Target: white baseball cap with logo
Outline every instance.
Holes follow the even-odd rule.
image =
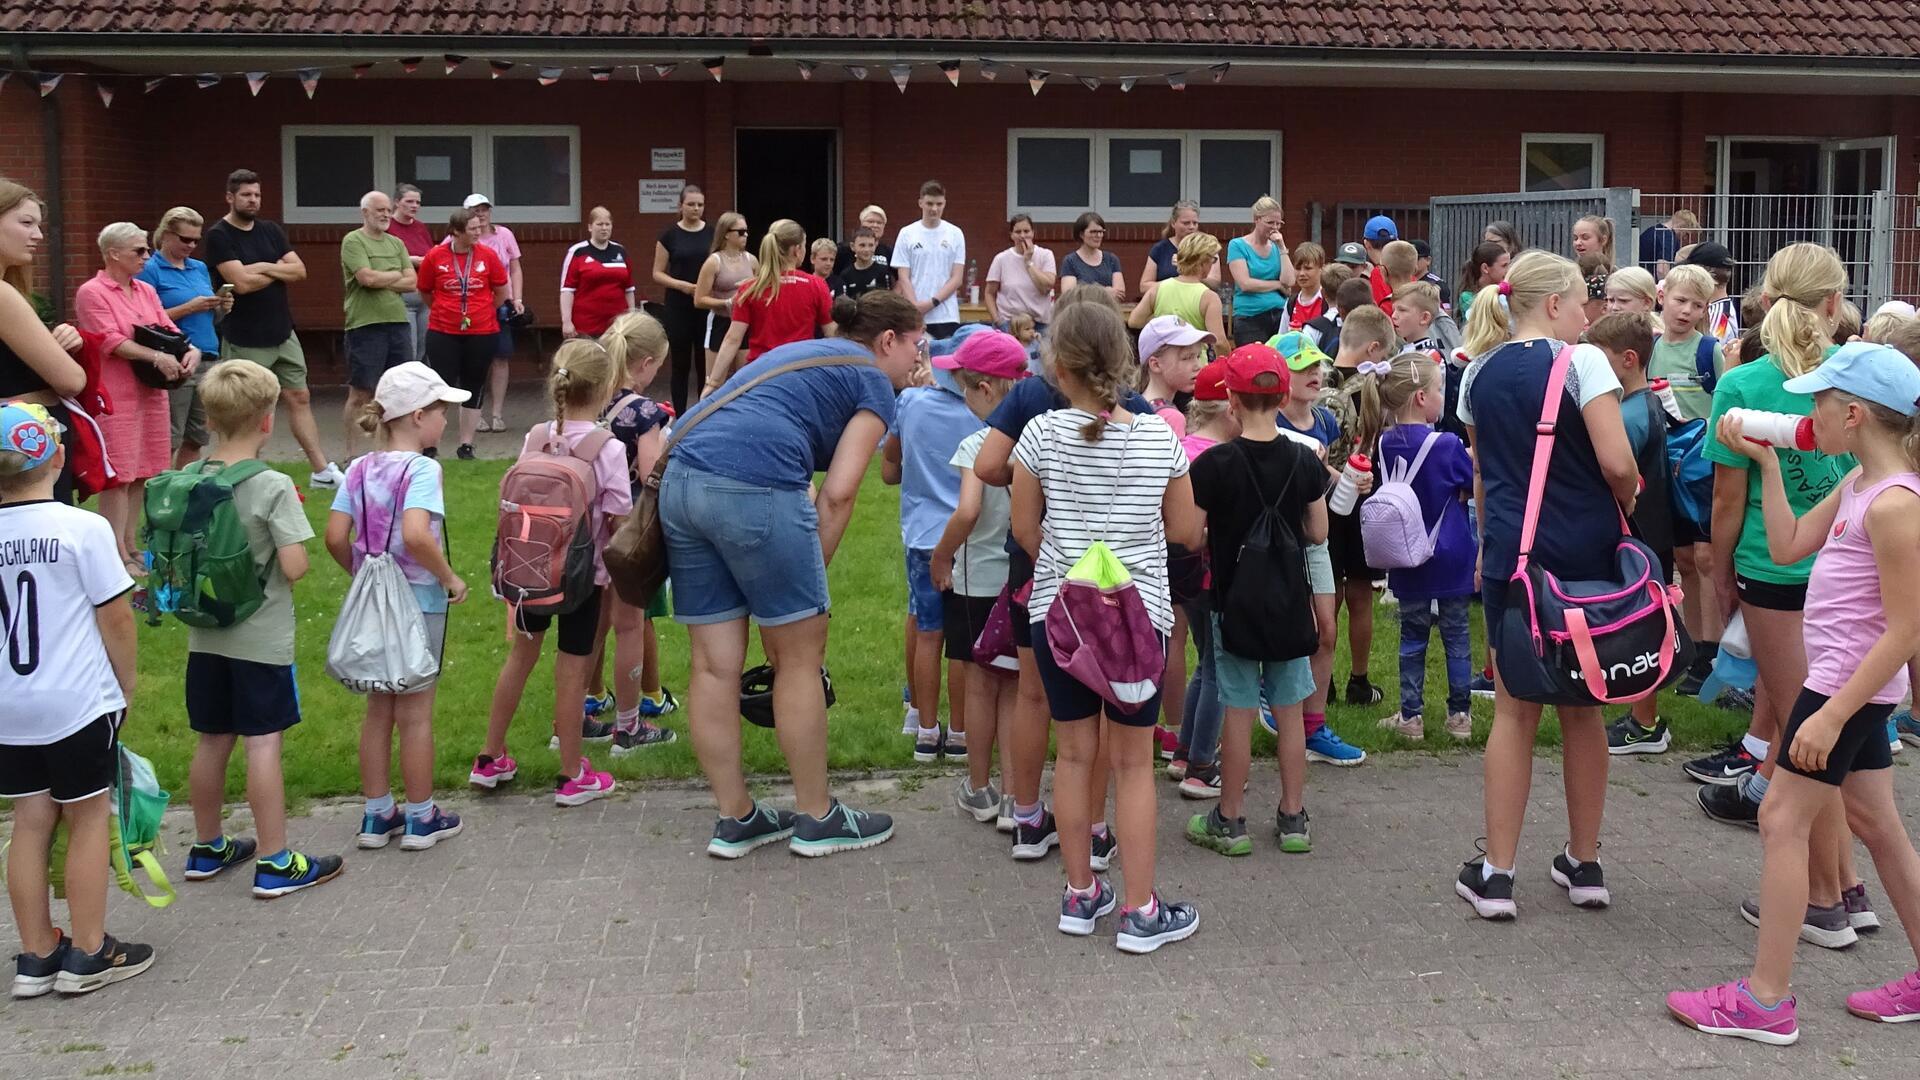
[[[477,192],[471,194],[464,199],[462,205],[464,209],[470,210],[480,206],[492,206],[491,200],[486,195]]]
[[[439,402],[458,404],[467,402],[472,394],[468,391],[451,387],[433,369],[418,361],[410,361],[387,370],[380,379],[375,394],[375,401],[381,407],[383,421],[392,421]]]

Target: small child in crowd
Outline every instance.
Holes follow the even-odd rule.
[[[440,462],[423,452],[436,447],[446,428],[448,405],[467,402],[470,392],[449,387],[430,367],[415,360],[390,369],[381,376],[373,400],[358,418],[362,430],[377,437],[379,448],[354,460],[331,506],[324,542],[333,560],[351,575],[374,550],[390,552],[421,606],[431,650],[444,658],[449,603],[464,602],[468,588],[448,562],[443,544],[446,513]],[[366,807],[357,843],[363,849],[384,848],[397,835],[403,850],[424,850],[461,832],[461,818],[438,807],[432,797],[435,754],[432,723],[437,681],[405,695],[369,693],[358,752]],[[391,794],[393,739],[398,730],[400,765],[407,802],[403,813]]]
[[[271,371],[249,360],[231,359],[205,374],[199,391],[216,444],[210,456],[187,470],[201,476],[225,474],[232,486],[234,507],[246,531],[251,555],[264,580],[265,600],[249,618],[228,628],[191,627],[184,692],[189,725],[198,736],[189,776],[197,841],[189,848],[184,877],[204,881],[253,858],[253,896],[268,900],[328,882],[340,874],[344,861],[336,855],[310,856],[288,848],[282,762],[284,733],[301,719],[294,664],[295,622],[291,585],[309,570],[306,542],[314,536],[293,480],[257,460],[271,432],[281,386]],[[226,773],[237,740],[245,738],[248,798],[259,840],[225,836],[222,829]]]
[[[833,271],[838,251],[838,244],[830,238],[822,237],[815,239],[810,248],[810,268],[813,274],[826,281],[834,276]]]
[[[1327,355],[1337,355],[1340,349],[1340,339],[1346,317],[1361,306],[1372,306],[1372,291],[1368,279],[1342,264],[1334,263],[1323,274],[1323,290],[1332,296],[1332,310],[1310,321],[1302,330]],[[1335,278],[1340,278],[1338,284],[1332,283]]]
[[[1496,240],[1482,240],[1472,251],[1460,271],[1460,290],[1455,303],[1453,314],[1462,325],[1467,321],[1473,300],[1480,290],[1503,281],[1512,256],[1505,245]]]
[[[1685,419],[1705,418],[1711,412],[1712,390],[1727,366],[1720,342],[1699,329],[1715,290],[1712,276],[1699,266],[1683,265],[1672,268],[1663,284],[1663,332],[1646,367],[1649,378],[1665,378],[1674,390],[1674,396]]]
[[[1340,473],[1354,453],[1375,456],[1377,435],[1385,425],[1385,416],[1368,417],[1358,408],[1353,383],[1357,376],[1376,370],[1396,353],[1400,343],[1387,310],[1364,304],[1350,311],[1340,337],[1340,349],[1332,364],[1331,386],[1322,392],[1322,402],[1332,409],[1338,424],[1338,437],[1328,447],[1326,467],[1332,477]],[[1357,503],[1351,514],[1330,514],[1328,539],[1338,591],[1337,602],[1347,607],[1350,674],[1344,688],[1347,704],[1370,705],[1384,701],[1384,692],[1370,682],[1369,660],[1373,631],[1373,582],[1384,576],[1366,564]],[[1360,499],[1365,498],[1375,484],[1372,472],[1360,477]]]
[[[66,462],[61,426],[44,407],[27,401],[0,405],[0,541],[15,555],[0,582],[0,603],[12,614],[4,627],[13,655],[34,660],[0,665],[0,796],[11,803],[12,826],[6,866],[7,887],[21,947],[10,994],[15,998],[86,993],[138,975],[152,966],[155,953],[150,946],[118,941],[104,931],[110,869],[110,793],[121,765],[117,737],[136,681],[136,628],[128,597],[134,587],[107,519],[54,500],[54,487]],[[53,925],[49,885],[49,857],[56,828],[64,820],[69,830],[64,875],[72,937]]]
[[[1217,759],[1223,715],[1214,674],[1214,637],[1211,615],[1213,608],[1209,589],[1202,589],[1181,605],[1196,652],[1195,668],[1186,686],[1181,725],[1174,755],[1167,768],[1167,775],[1178,783],[1182,796],[1203,799],[1217,798],[1221,789]],[[1181,441],[1190,462],[1223,443],[1237,439],[1241,428],[1229,404],[1225,380],[1225,359],[1209,363],[1198,373],[1186,415],[1188,433]]]
[[[1175,403],[1177,396],[1192,393],[1197,374],[1206,361],[1204,351],[1215,343],[1213,335],[1194,327],[1177,316],[1163,315],[1151,320],[1139,335],[1139,351],[1146,379],[1142,393],[1158,415],[1172,427],[1177,438],[1184,438],[1186,432],[1184,415]]]
[[[878,237],[871,229],[863,228],[856,231],[851,242],[853,257],[851,264],[830,279],[829,286],[833,295],[857,298],[867,291],[892,289],[895,273],[887,263],[876,258]]]
[[[1295,292],[1289,304],[1288,329],[1299,331],[1305,328],[1309,323],[1327,313],[1332,306],[1323,286],[1323,272],[1327,265],[1327,253],[1321,245],[1308,241],[1297,245],[1293,251],[1292,258],[1296,273]]]
[[[1393,298],[1394,304],[1391,319],[1395,332],[1408,350],[1424,352],[1441,351],[1441,346],[1433,334],[1434,323],[1440,314],[1440,296],[1438,290],[1429,283],[1417,280],[1396,286]]]

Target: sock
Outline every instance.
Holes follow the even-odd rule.
[[[631,709],[618,711],[616,717],[616,730],[631,734],[639,731],[641,727],[640,712],[639,705]]]
[[[664,706],[666,698],[664,688],[648,692],[643,692],[643,698],[650,703],[657,706]]]
[[[1043,803],[1036,802],[1035,804],[1027,805],[1015,804],[1015,818],[1017,823],[1032,826],[1038,826],[1043,820]]]
[[[424,802],[419,803],[407,802],[407,816],[411,820],[424,820],[432,815],[436,808],[434,801],[430,798]]]
[[[227,836],[223,833],[218,833],[213,840],[197,840],[197,846],[205,847],[217,854],[225,851],[228,844]]]
[[[946,735],[946,741],[950,744],[961,745],[965,745],[967,736],[965,731],[958,731],[948,728]]]
[[[1568,845],[1563,845],[1563,855],[1569,863],[1577,867],[1585,864],[1585,861],[1580,859],[1571,852],[1570,844]]]
[[[1762,801],[1770,784],[1769,778],[1762,776],[1757,770],[1745,776],[1740,787],[1740,793],[1747,801],[1758,804]]]
[[[1093,825],[1091,831],[1093,836],[1098,838],[1105,839],[1108,835],[1109,830],[1106,822],[1102,821]]]
[[[1719,641],[1715,640],[1710,641],[1702,640],[1696,642],[1696,666],[1700,666],[1703,660],[1708,668],[1712,663],[1717,656],[1720,646]]]
[[[1490,881],[1492,876],[1499,874],[1513,878],[1514,870],[1510,868],[1498,868],[1493,865],[1490,860],[1483,860],[1483,865],[1481,877],[1483,882]]]
[[[259,858],[257,862],[268,864],[281,869],[287,868],[292,863],[292,854],[290,848],[283,848],[279,852]]]
[[[1069,883],[1068,887],[1068,891],[1075,896],[1082,897],[1086,897],[1094,895],[1098,891],[1099,885],[1097,878],[1094,883],[1084,890],[1076,888]]]
[[[1773,1012],[1779,1009],[1781,1003],[1785,1001],[1784,997],[1771,1006],[1762,1003],[1753,992],[1745,979],[1741,979],[1738,983],[1740,989],[1756,1007],[1768,1012]]]
[[[1148,918],[1154,917],[1158,912],[1157,894],[1150,894],[1149,902],[1133,910],[1137,912],[1142,916]]]
[[[1310,739],[1326,725],[1326,718],[1324,713],[1302,713],[1306,736]]]
[[[1770,746],[1768,741],[1758,739],[1753,734],[1749,733],[1742,737],[1742,746],[1758,761],[1765,761],[1769,752]]]
[[[906,718],[908,723],[917,727],[920,725],[920,714],[919,709],[909,706],[906,712]]]
[[[365,813],[381,816],[391,815],[396,808],[396,801],[389,791],[376,799],[369,798],[365,802]]]

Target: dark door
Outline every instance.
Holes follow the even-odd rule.
[[[736,132],[736,209],[746,216],[751,232],[751,245],[755,252],[770,223],[781,218],[792,218],[804,228],[810,241],[822,237],[838,240],[838,170],[837,133],[829,129],[741,129]]]

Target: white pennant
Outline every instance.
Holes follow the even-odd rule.
[[[115,91],[109,86],[103,82],[96,82],[96,89],[104,107],[110,108]]]
[[[1077,79],[1084,86],[1091,91],[1097,90],[1101,85],[1101,80],[1097,77],[1092,77],[1082,76]]]
[[[1186,72],[1177,72],[1166,75],[1166,78],[1170,88],[1176,91],[1184,91],[1186,83]]]
[[[1133,88],[1137,81],[1137,76],[1124,76],[1119,81],[1119,88],[1123,93],[1130,92]]]
[[[537,82],[544,87],[552,85],[561,79],[564,69],[560,67],[543,67],[538,70]]]
[[[257,96],[268,77],[270,73],[263,71],[252,71],[245,74],[252,96]]]
[[[865,80],[868,75],[868,70],[865,66],[853,65],[849,65],[845,67],[849,74],[857,80]]]
[[[909,64],[894,64],[889,67],[889,73],[901,93],[905,92],[913,67]]]
[[[956,60],[942,62],[938,65],[947,78],[951,85],[956,88],[960,85],[961,67],[961,61]]]
[[[1042,87],[1050,76],[1050,72],[1028,69],[1027,74],[1029,87],[1033,95],[1037,96]]]
[[[58,86],[64,77],[64,73],[43,73],[37,75],[40,96],[44,98],[53,92]]]
[[[814,71],[818,66],[816,62],[804,60],[795,61],[798,73],[802,81],[811,81]]]
[[[1209,67],[1212,77],[1212,81],[1217,84],[1222,82],[1226,76],[1231,66],[1230,62],[1223,62]]]
[[[666,64],[657,64],[651,65],[657,77],[663,79],[670,78],[678,64],[668,63]]]
[[[983,79],[990,82],[997,80],[1000,69],[999,65],[994,61],[982,59],[980,63],[980,74]]]

